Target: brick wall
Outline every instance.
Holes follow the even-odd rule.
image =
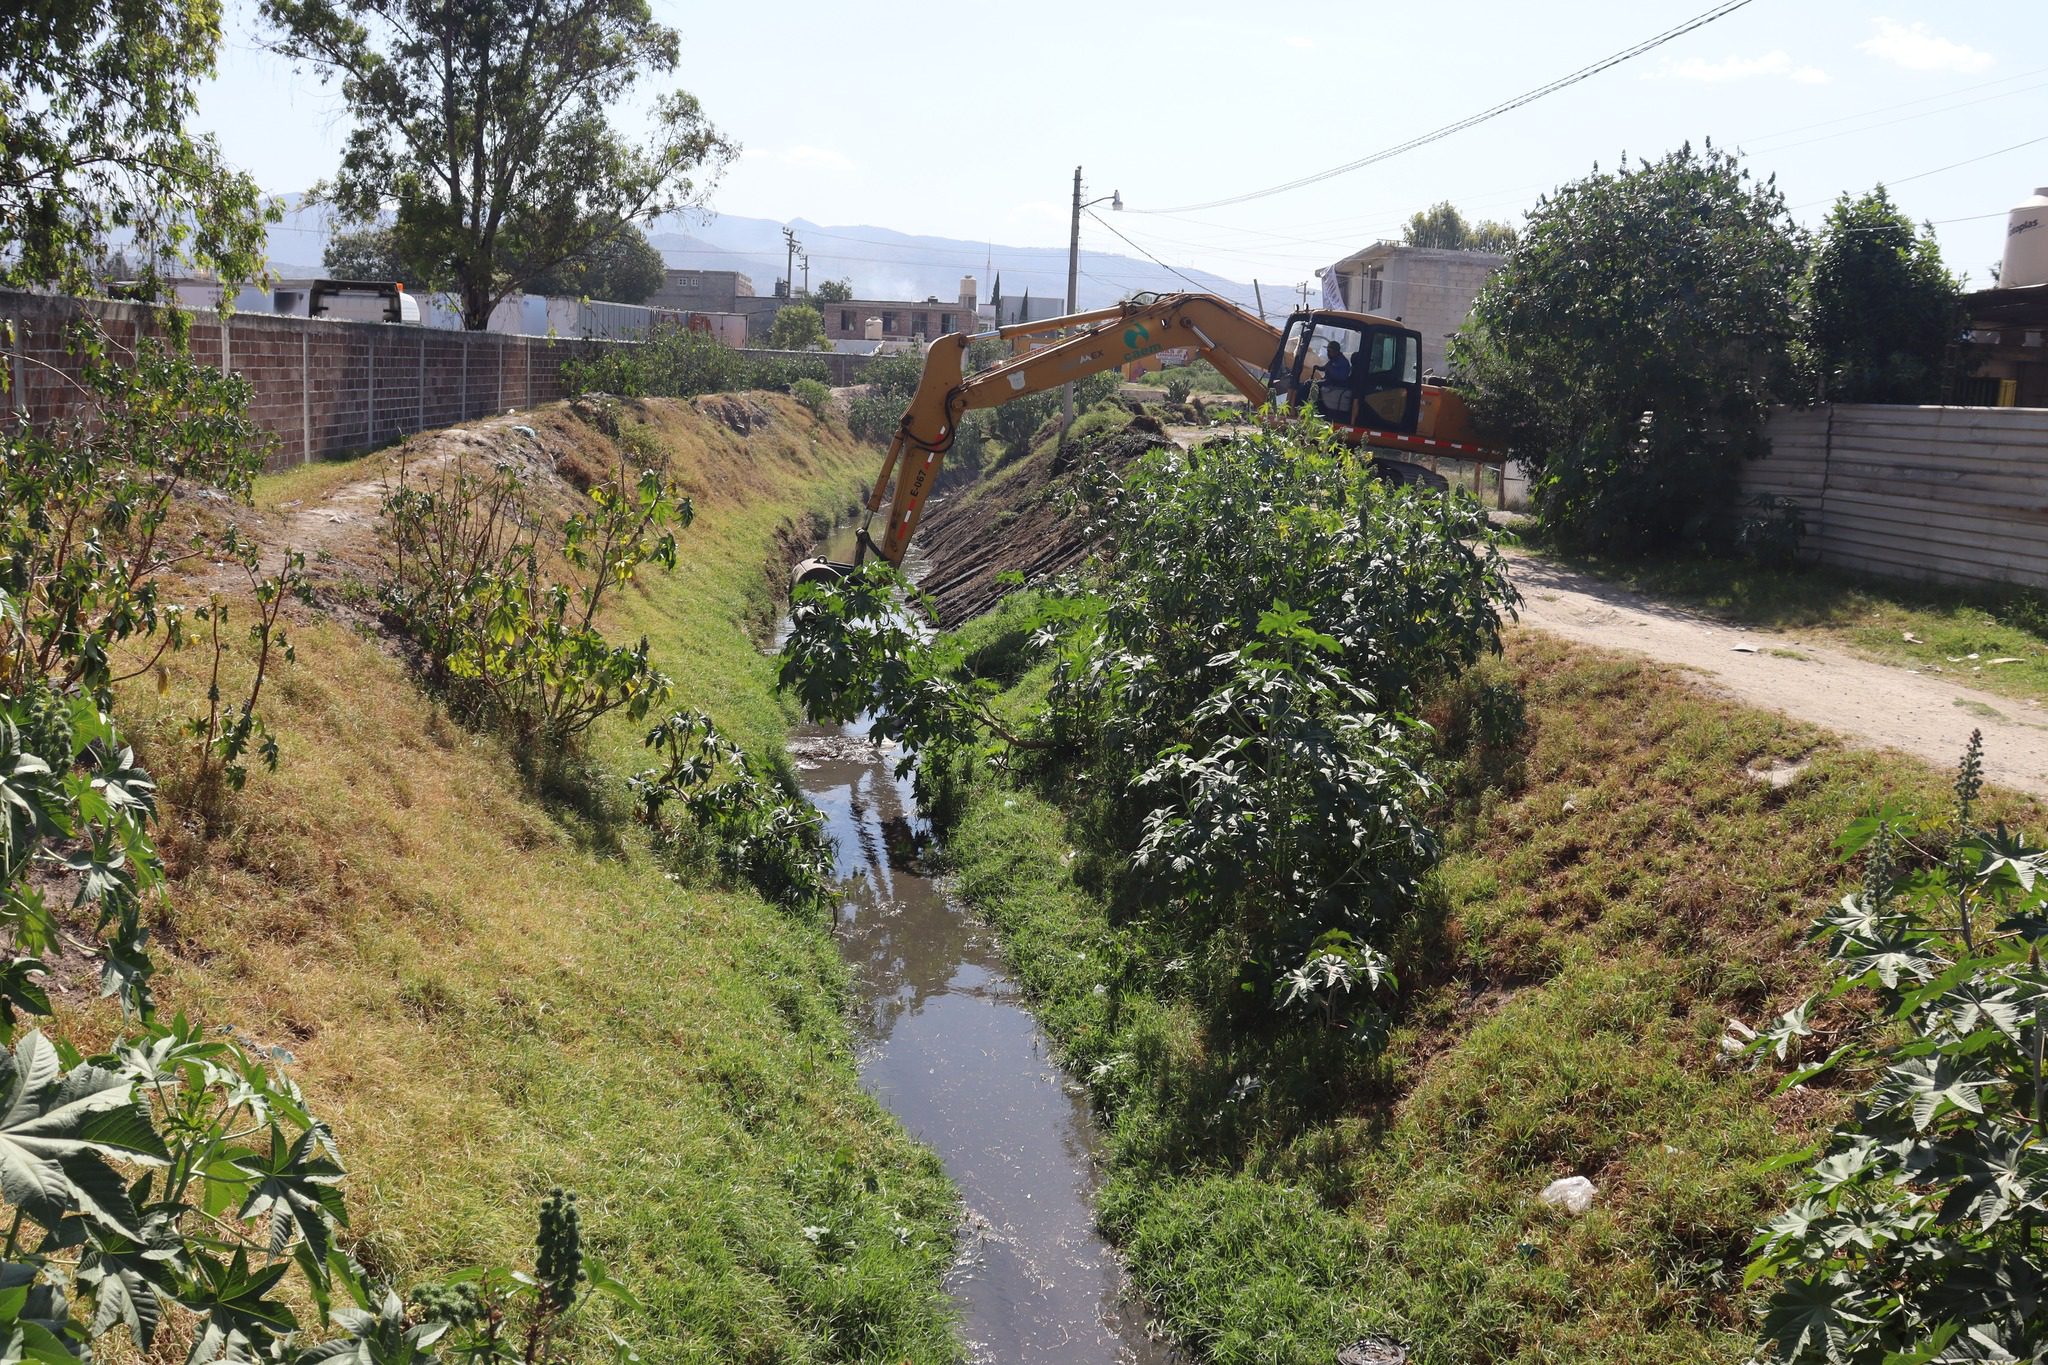
[[[276,439],[267,463],[274,469],[374,448],[416,431],[566,397],[562,365],[573,357],[622,343],[443,331],[421,327],[240,314],[223,322],[211,314],[199,314],[189,329],[191,355],[244,375],[254,388],[251,417]],[[149,306],[73,299],[0,291],[0,319],[11,323],[16,342],[8,358],[13,382],[7,400],[14,410],[40,422],[61,418],[79,406],[81,358],[66,345],[67,326],[79,316],[96,317],[115,349],[132,349],[141,337],[165,334],[165,315]]]

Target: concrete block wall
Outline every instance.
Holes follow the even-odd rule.
[[[630,343],[456,332],[417,327],[250,314],[222,320],[210,313],[195,316],[188,333],[190,354],[202,362],[244,375],[253,387],[251,416],[274,440],[265,463],[274,469],[374,448],[418,431],[566,397],[563,363],[606,346]],[[96,319],[114,352],[134,350],[143,338],[168,335],[166,314],[149,306],[0,291],[0,319],[12,324],[10,407],[38,423],[62,420],[88,401],[78,382],[83,360],[69,345],[68,328],[81,317]]]

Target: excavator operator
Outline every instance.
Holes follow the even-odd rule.
[[[1351,365],[1338,342],[1333,339],[1327,343],[1325,361],[1320,372],[1320,403],[1326,415],[1335,420],[1349,421],[1352,402],[1351,380],[1352,374]]]

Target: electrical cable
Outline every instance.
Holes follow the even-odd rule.
[[[1091,209],[1084,209],[1088,216],[1153,262],[1171,273],[1199,292],[1208,292],[1206,288],[1178,269],[1170,265],[1110,224]]]
[[[1284,183],[1237,195],[1156,211],[1163,213],[1189,213],[1239,204],[1304,187],[1370,166],[1445,138],[1526,105],[1642,55],[1747,6],[1754,0],[1725,0],[1721,4],[1663,32],[1594,63],[1465,118],[1358,159]]]

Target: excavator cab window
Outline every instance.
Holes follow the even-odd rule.
[[[1300,313],[1291,318],[1267,377],[1275,400],[1315,409],[1332,423],[1403,432],[1413,431],[1419,418],[1421,393],[1419,337],[1416,333],[1340,313]]]

